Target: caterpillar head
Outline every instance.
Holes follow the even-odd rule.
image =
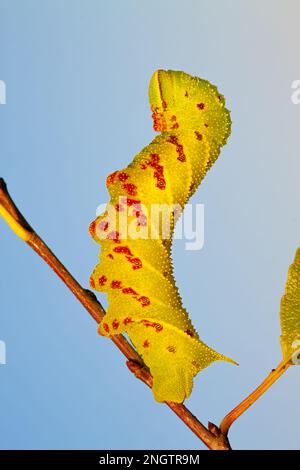
[[[200,139],[205,136],[217,146],[220,147],[225,144],[230,132],[230,127],[231,123],[229,111],[225,108],[225,99],[218,91],[216,87],[207,81],[190,75],[180,71],[162,70],[158,70],[153,75],[150,82],[149,91],[149,99],[152,112],[154,130],[161,132],[178,130],[183,131],[188,129],[193,130]]]

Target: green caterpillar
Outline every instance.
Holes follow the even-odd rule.
[[[183,208],[217,158],[230,133],[231,122],[224,98],[213,85],[206,81],[183,72],[158,70],[152,76],[149,89],[149,96],[155,131],[161,133],[134,158],[127,168],[113,173],[107,178],[107,185],[111,199],[105,212],[90,224],[90,234],[101,246],[100,260],[89,279],[91,287],[108,295],[108,311],[99,327],[100,335],[109,336],[126,332],[135,347],[149,368],[153,377],[153,394],[157,401],[183,402],[191,393],[195,375],[216,360],[233,361],[211,349],[201,341],[182,303],[173,275],[171,256],[172,231],[181,211],[170,210],[167,217],[170,227],[170,238],[164,239],[162,225],[149,216],[153,204]],[[132,230],[128,236],[128,227]]]

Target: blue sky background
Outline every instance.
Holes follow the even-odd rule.
[[[209,420],[218,423],[224,415],[253,389],[280,360],[279,305],[289,265],[300,242],[299,153],[299,129],[300,107],[291,103],[291,82],[300,78],[299,27],[300,6],[297,0],[142,1],[132,0],[0,0],[0,77],[7,85],[7,104],[0,107],[0,176],[4,177],[15,200],[30,222],[80,282],[85,286],[98,255],[98,247],[88,235],[87,229],[98,204],[108,199],[104,179],[113,170],[124,167],[153,137],[147,93],[150,76],[156,68],[178,69],[207,79],[218,85],[232,112],[232,137],[192,201],[205,204],[205,246],[200,252],[184,251],[184,242],[176,241],[174,247],[175,272],[185,305],[202,337],[208,344],[238,361],[240,368],[219,362],[196,377],[193,394],[186,404],[205,423]],[[107,449],[196,449],[204,447],[167,407],[155,403],[149,390],[128,373],[124,359],[111,342],[98,336],[96,324],[48,267],[2,223],[0,227],[0,338],[7,344],[7,365],[0,367],[0,447],[4,449]],[[300,369],[294,367],[249,411],[232,428],[230,436],[234,449],[299,449],[299,401]]]

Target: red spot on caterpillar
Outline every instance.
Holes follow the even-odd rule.
[[[163,330],[163,326],[161,324],[154,322],[152,322],[146,319],[142,320],[141,323],[143,323],[146,327],[150,327],[155,328],[157,332],[159,332]]]
[[[128,174],[127,174],[124,172],[120,172],[118,176],[118,179],[123,182],[127,180],[129,178]]]
[[[150,342],[146,339],[143,343],[143,347],[146,348],[148,348],[150,346]]]
[[[202,140],[203,138],[202,134],[197,131],[195,131],[195,133],[197,140]]]
[[[162,102],[162,106],[164,109],[165,111],[167,107],[167,103],[164,99]]]
[[[205,106],[206,105],[202,102],[200,103],[198,103],[197,106],[198,109],[203,110]]]
[[[146,226],[147,224],[147,217],[142,213],[141,208],[141,201],[128,200],[130,201],[130,206],[133,206],[133,213],[137,219],[137,226]]]
[[[134,290],[134,289],[130,287],[127,287],[122,289],[122,293],[126,295],[127,294],[132,295],[134,299],[138,301],[141,305],[143,307],[150,305],[150,300],[148,297],[144,296],[139,297],[139,293]],[[112,281],[111,286],[113,288],[121,288],[121,281]],[[156,325],[156,323],[150,323],[154,326]],[[157,325],[162,326],[158,324],[157,324]]]
[[[111,283],[111,288],[113,289],[117,289],[121,288],[121,281],[119,280],[113,280]]]
[[[89,228],[89,232],[91,236],[94,236],[95,234],[96,221],[95,220],[90,224]]]
[[[164,178],[164,167],[158,163],[160,159],[159,155],[157,154],[150,154],[150,158],[151,160],[146,162],[144,165],[146,167],[150,167],[155,169],[154,175],[153,175],[156,180],[156,185],[159,189],[163,189],[163,191],[166,187],[166,181]],[[139,225],[144,225],[141,223],[139,223]]]
[[[107,231],[109,226],[109,222],[108,222],[104,220],[102,220],[99,224],[99,226],[100,230],[105,231]]]
[[[119,246],[115,248],[114,247],[113,251],[120,254],[125,254],[128,261],[134,265],[132,267],[134,270],[142,268],[142,263],[140,259],[141,258],[134,257],[134,256],[129,248],[125,246]]]
[[[123,321],[124,325],[129,325],[127,324],[133,323],[133,321],[131,317],[126,317]]]
[[[166,348],[169,352],[174,353],[176,352],[176,350],[175,346],[171,345]]]
[[[207,128],[210,126],[206,123],[204,123],[204,126]]]
[[[142,214],[138,217],[137,224],[137,226],[147,226],[147,219],[146,215]]]
[[[188,91],[185,91],[185,95],[183,96],[188,97],[189,96]]]
[[[186,161],[186,157],[183,150],[183,146],[179,143],[178,138],[175,136],[170,136],[168,140],[166,141],[175,145],[176,146],[176,150],[178,154],[178,155],[177,159],[182,162],[184,162]]]
[[[118,171],[116,171],[112,173],[107,177],[106,181],[106,185],[108,186],[114,183],[118,173]]]
[[[171,118],[171,121],[174,122],[173,127],[172,125],[171,129],[178,129],[179,125],[177,121],[176,123],[176,118],[177,120],[176,116],[173,115]]]
[[[116,211],[118,212],[122,212],[124,211],[124,207],[120,204],[116,204],[115,207]]]
[[[141,208],[141,204],[139,203],[137,204],[133,204],[133,213],[137,218],[140,214]]]
[[[179,155],[177,159],[182,162],[185,162],[186,160],[185,154],[184,154],[183,150],[183,146],[180,144],[178,144],[176,149],[178,154],[179,154]]]
[[[155,131],[162,132],[168,129],[167,128],[167,127],[165,119],[163,113],[159,112],[159,108],[157,107],[152,106],[152,111],[153,127]]]
[[[154,176],[155,178],[159,178],[159,177],[163,176],[163,166],[162,166],[158,164],[152,164],[151,166],[157,170],[154,172]]]
[[[160,189],[165,190],[166,188],[166,182],[164,178],[160,178],[159,180],[158,178],[157,187]]]
[[[107,236],[108,239],[112,240],[116,243],[120,243],[119,237],[120,235],[118,231],[114,231],[110,232]]]
[[[126,183],[122,185],[122,188],[126,190],[128,195],[132,196],[136,196],[137,194],[137,188],[134,184],[130,183]]]
[[[160,159],[159,155],[157,154],[150,154],[150,159],[151,157],[152,162],[154,162],[158,163]]]
[[[144,296],[140,297],[138,300],[142,305],[142,307],[145,307],[150,305],[150,299],[148,297]]]
[[[99,277],[98,281],[100,286],[104,286],[107,281],[107,277],[105,275],[101,275],[103,276]]]
[[[132,256],[132,254],[129,248],[125,246],[118,246],[113,249],[114,252],[119,253],[126,254],[130,256]]]
[[[187,329],[183,332],[185,333],[191,337],[194,337],[194,335],[192,331],[188,329]]]
[[[112,323],[112,325],[113,329],[117,329],[119,326],[119,321],[116,319],[114,319]]]
[[[109,257],[107,258],[114,259],[113,255],[111,253],[110,252],[107,256]]]
[[[94,289],[95,287],[95,282],[93,278],[94,277],[90,277],[89,282],[90,287]]]
[[[135,290],[130,287],[126,288],[123,288],[122,291],[125,295],[126,294],[138,295],[138,294]]]
[[[123,204],[125,204],[129,207],[133,206],[134,205],[138,205],[136,206],[140,205],[141,201],[140,200],[136,200],[128,198],[122,198],[122,200],[121,200]]]
[[[129,256],[128,261],[133,264],[132,269],[134,270],[141,269],[142,267],[142,260],[141,262],[140,258],[130,258]]]
[[[109,332],[109,327],[107,323],[103,323],[103,328],[108,334]]]

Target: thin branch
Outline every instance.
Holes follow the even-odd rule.
[[[220,430],[223,435],[227,435],[230,428],[233,423],[238,418],[254,403],[271,387],[288,368],[292,363],[288,360],[284,360],[275,368],[271,372],[255,390],[246,398],[229,413],[225,417],[222,421],[220,425]]]
[[[4,180],[0,177],[0,213],[14,232],[32,248],[54,271],[72,292],[99,325],[105,314],[105,310],[92,292],[82,287],[75,279],[27,222],[11,198],[7,190]],[[191,430],[210,450],[230,450],[231,448],[226,435],[222,434],[219,428],[210,422],[207,428],[187,409],[185,405],[171,402],[166,402],[166,404]],[[113,335],[111,339],[127,359],[127,365],[130,371],[139,379],[151,388],[152,386],[152,377],[147,367],[137,352],[125,338],[123,335]]]

